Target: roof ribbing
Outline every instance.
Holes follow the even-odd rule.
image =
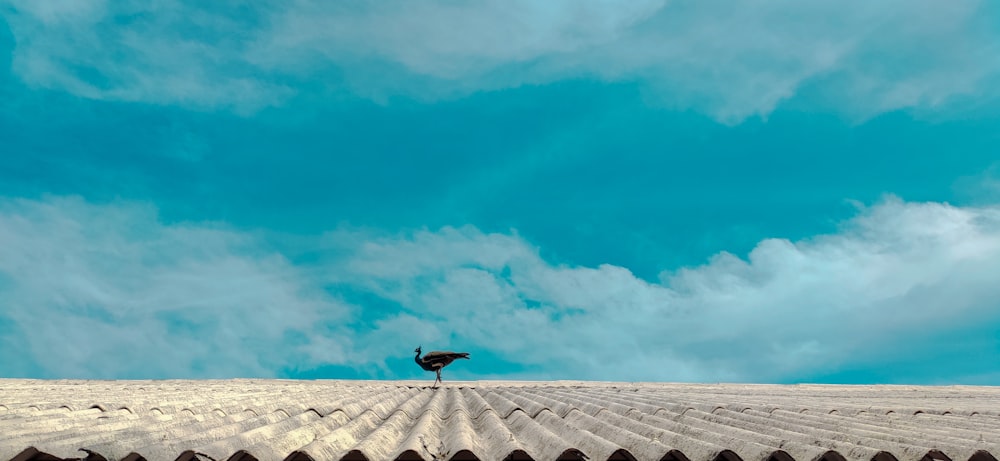
[[[567,382],[451,382],[433,390],[426,382],[237,380],[183,381],[72,381],[0,380],[0,461],[53,461],[57,458],[166,461],[310,461],[422,459],[484,460],[631,459],[658,461],[995,461],[1000,449],[1000,388],[963,386],[939,387],[907,386],[766,385]]]

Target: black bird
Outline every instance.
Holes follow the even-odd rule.
[[[427,371],[432,371],[436,372],[436,379],[434,385],[436,388],[437,383],[441,382],[441,369],[448,365],[456,359],[460,358],[465,359],[469,359],[469,353],[463,352],[437,351],[428,352],[424,357],[420,358],[421,350],[421,346],[415,349],[416,356],[414,361],[422,368]]]

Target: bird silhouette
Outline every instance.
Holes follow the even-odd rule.
[[[427,371],[432,371],[436,372],[436,379],[434,383],[434,388],[441,381],[441,369],[453,362],[456,359],[469,359],[469,353],[463,352],[437,351],[429,352],[422,357],[420,356],[421,352],[421,346],[415,349],[416,356],[414,361],[422,368]]]

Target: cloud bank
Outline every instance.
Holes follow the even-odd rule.
[[[781,0],[759,0],[737,4],[718,1],[550,1],[491,1],[469,4],[439,1],[342,4],[309,0],[293,2],[259,2],[249,6],[226,3],[109,1],[43,2],[6,0],[5,14],[15,37],[14,72],[29,85],[62,90],[88,98],[172,104],[204,109],[229,108],[246,113],[282,103],[311,80],[346,88],[361,96],[381,100],[398,95],[428,100],[464,96],[470,93],[584,78],[636,83],[648,93],[651,104],[699,111],[728,124],[771,113],[782,102],[805,92],[826,108],[860,119],[888,111],[913,108],[972,107],[996,100],[1000,65],[994,57],[1000,50],[995,8],[985,1],[951,2],[897,0],[849,6]]]
[[[761,241],[745,260],[727,252],[714,256],[706,265],[662,273],[660,281],[646,282],[617,266],[579,267],[550,264],[538,256],[538,251],[515,235],[485,234],[471,228],[416,233],[408,237],[365,242],[339,273],[350,274],[349,280],[412,309],[406,316],[418,315],[443,336],[498,353],[536,370],[534,375],[593,379],[775,381],[823,373],[864,363],[891,364],[920,354],[921,338],[1000,320],[1000,286],[994,283],[1000,271],[1000,210],[993,208],[959,208],[937,203],[907,203],[891,199],[862,211],[838,233],[797,242],[777,239]]]
[[[165,224],[158,219],[154,208],[135,203],[89,204],[77,198],[52,198],[40,201],[3,199],[0,203],[0,341],[0,376],[115,378],[155,377],[274,376],[286,364],[342,363],[345,350],[350,349],[349,336],[328,327],[347,316],[348,310],[314,287],[303,284],[303,274],[279,254],[265,250],[254,237],[207,224]],[[324,338],[337,337],[335,344]]]
[[[387,366],[416,344],[458,346],[520,367],[518,371],[497,376],[543,379],[729,381],[787,381],[863,366],[885,366],[918,360],[930,350],[941,361],[977,360],[961,340],[975,336],[964,332],[1000,322],[1000,208],[956,207],[938,203],[910,203],[891,199],[863,209],[837,233],[794,242],[780,239],[764,240],[744,258],[722,252],[701,266],[664,272],[658,281],[643,280],[617,265],[585,267],[547,262],[537,248],[515,233],[489,234],[468,226],[390,236],[368,231],[335,230],[314,243],[336,255],[308,265],[293,264],[255,235],[207,223],[164,223],[151,207],[135,203],[90,204],[76,198],[3,199],[0,211],[0,375],[15,376],[117,378],[142,377],[279,376],[289,369],[349,366],[384,377],[415,377],[420,371]],[[910,380],[961,380],[964,376],[943,376],[929,368]],[[1000,376],[988,360],[969,367],[982,376]],[[366,294],[369,303],[348,299],[347,291]],[[395,306],[373,316],[374,302]]]

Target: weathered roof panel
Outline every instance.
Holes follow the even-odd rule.
[[[0,380],[0,461],[50,461],[82,458],[88,461],[312,461],[421,459],[546,460],[564,459],[682,461],[995,461],[1000,448],[1000,388],[965,386],[934,387],[912,386],[762,385],[569,382],[454,382],[432,389],[425,382],[242,380],[176,381],[74,381]]]

